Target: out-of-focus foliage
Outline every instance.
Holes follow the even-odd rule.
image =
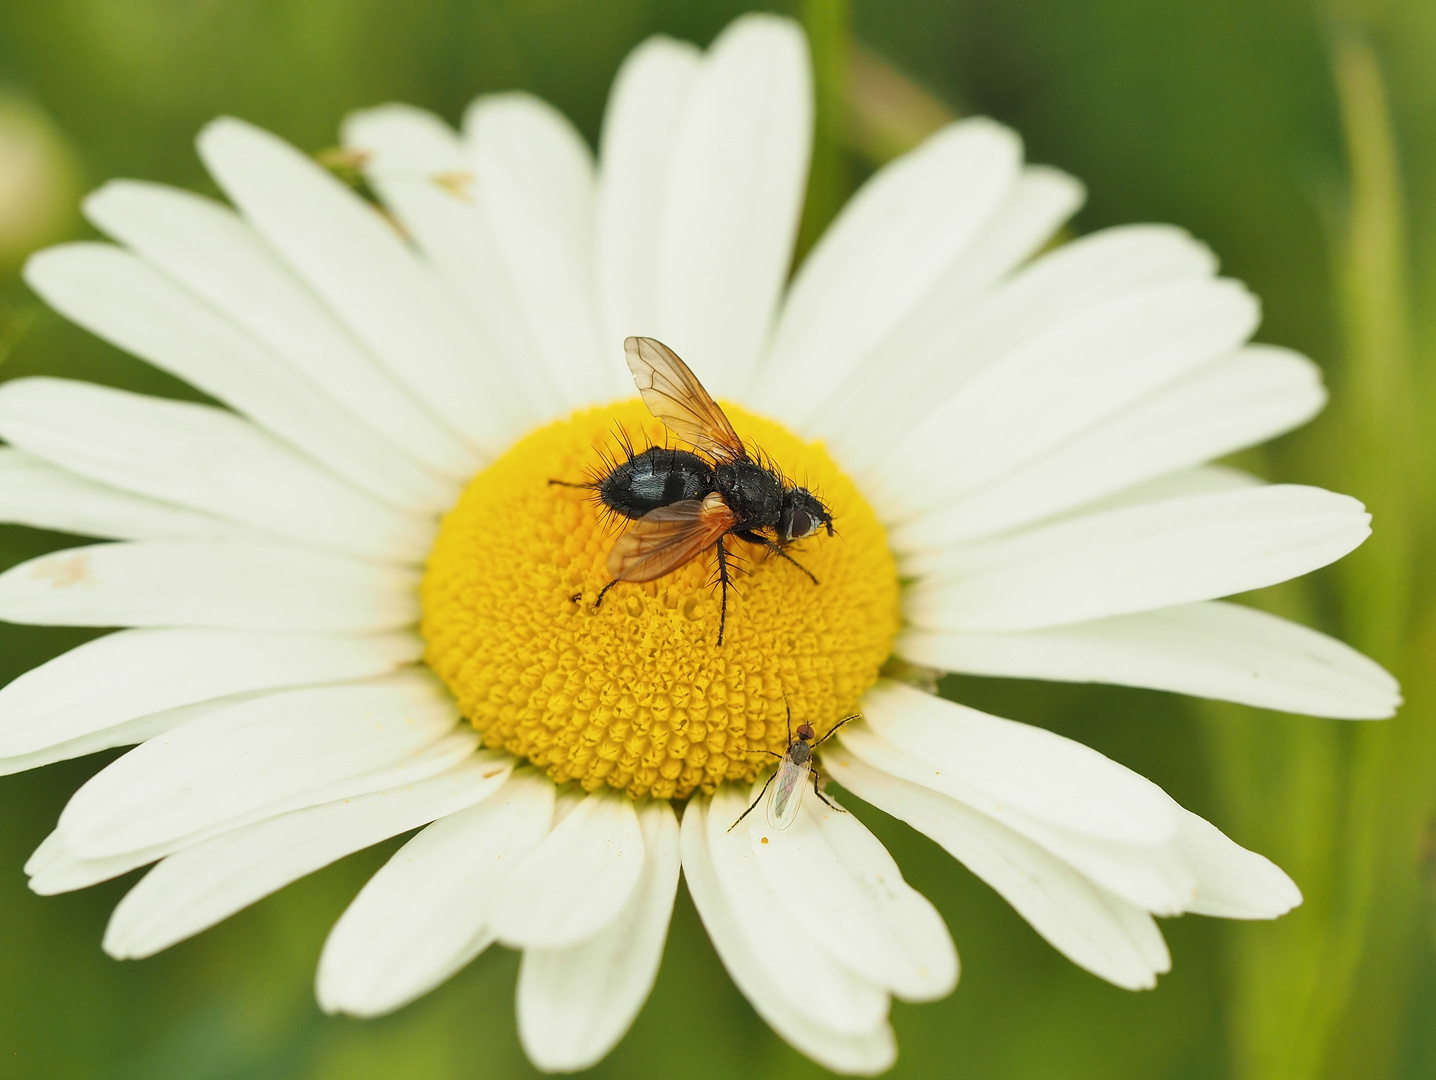
[[[1337,402],[1317,423],[1240,463],[1274,478],[1328,484],[1366,499],[1377,513],[1375,540],[1347,567],[1255,599],[1355,640],[1404,677],[1410,705],[1389,725],[1357,725],[1205,705],[1149,692],[948,678],[945,694],[1077,737],[1154,778],[1181,800],[1288,867],[1309,902],[1280,923],[1234,926],[1194,917],[1164,923],[1176,967],[1151,994],[1117,991],[1062,960],[985,887],[919,835],[860,807],[915,884],[943,910],[964,959],[963,983],[948,1001],[894,1011],[903,1056],[893,1075],[998,1078],[1415,1078],[1436,1075],[1436,717],[1432,459],[1436,358],[1436,4],[1421,0],[1333,6],[1288,0],[853,0],[849,41],[838,5],[814,0],[781,9],[805,17],[818,43],[822,118],[806,240],[862,174],[950,112],[988,112],[1022,131],[1031,159],[1067,168],[1089,184],[1079,231],[1144,219],[1173,221],[1206,240],[1265,301],[1261,339],[1304,350],[1326,368]],[[475,93],[519,87],[553,100],[594,140],[609,80],[629,47],[657,30],[705,43],[745,5],[725,0],[9,0],[0,7],[0,105],[38,124],[57,192],[133,175],[212,191],[191,148],[194,132],[214,114],[240,114],[313,151],[332,145],[343,112],[391,99],[417,103],[454,120]],[[324,1018],[313,1004],[311,978],[325,932],[364,879],[397,844],[356,855],[151,961],[117,964],[98,949],[107,914],[136,875],[74,895],[42,899],[28,893],[20,869],[74,788],[103,763],[95,757],[0,780],[0,1075],[155,1080],[528,1076],[512,1023],[516,957],[496,948],[436,993],[380,1022]],[[819,1075],[764,1027],[727,979],[682,891],[659,984],[633,1031],[596,1073],[617,1077]],[[0,378],[45,371],[183,397],[193,392],[41,310],[20,284],[10,255],[0,256]],[[0,681],[84,640],[82,632],[0,626]],[[12,527],[0,530],[0,565],[7,566],[72,539]],[[76,219],[62,214],[45,227],[84,235]]]

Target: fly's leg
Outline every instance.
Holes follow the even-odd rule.
[[[722,536],[716,541],[716,548],[721,590],[720,613],[720,627],[716,645],[722,647],[724,632],[726,625],[726,608],[729,578],[729,574],[727,566],[727,557],[723,543]]]
[[[596,598],[594,605],[594,610],[597,610],[601,604],[604,597],[617,583],[618,585],[620,579],[614,579],[604,586]],[[577,603],[582,594],[580,593],[571,598],[571,602]]]
[[[815,575],[790,555],[784,549],[781,545],[767,537],[751,531],[745,531],[737,534],[743,540],[762,546],[772,553],[788,561],[809,577],[814,585],[818,586],[819,582]]]
[[[819,782],[820,776],[818,771],[815,767],[811,773],[814,791],[816,796],[826,805],[832,809],[840,813],[848,813],[842,807],[838,806],[829,800],[819,788]]]
[[[569,482],[556,479],[549,479],[548,484],[556,486],[563,486],[587,489],[592,489],[596,486],[590,482]]]
[[[767,780],[756,798],[740,816],[730,827],[727,832],[731,833],[737,826],[762,800],[772,782],[776,778],[777,774],[775,771]]]

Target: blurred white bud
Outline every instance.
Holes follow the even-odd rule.
[[[20,96],[0,90],[0,269],[17,264],[31,251],[62,236],[73,225],[78,194],[78,170],[73,152],[63,134],[36,104]]]

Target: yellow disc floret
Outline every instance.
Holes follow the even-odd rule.
[[[818,493],[833,511],[836,537],[821,532],[789,549],[821,582],[816,586],[796,566],[730,536],[724,543],[743,562],[730,591],[724,644],[717,646],[719,603],[712,550],[655,582],[618,584],[595,611],[596,593],[608,582],[607,555],[625,518],[606,515],[591,491],[548,484],[550,479],[576,481],[590,476],[619,429],[640,447],[665,440],[661,427],[637,401],[587,411],[529,434],[473,480],[444,522],[421,587],[427,663],[442,677],[485,742],[532,761],[558,782],[576,781],[590,791],[606,785],[661,798],[680,798],[727,780],[749,780],[773,759],[754,751],[786,748],[785,704],[821,734],[857,705],[889,653],[900,620],[896,567],[875,514],[819,444],[802,442],[778,425],[727,406],[736,429],[785,472]]]

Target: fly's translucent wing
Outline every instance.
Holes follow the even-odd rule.
[[[687,365],[670,349],[653,338],[630,337],[625,340],[625,355],[641,397],[647,407],[673,433],[718,460],[741,461],[747,459],[747,454],[739,437],[719,405],[713,400]]]
[[[614,544],[607,562],[609,572],[615,580],[642,582],[653,580],[680,567],[712,545],[730,529],[736,520],[721,496],[713,493],[704,500],[685,500],[654,509],[635,522]]]
[[[811,762],[795,763],[790,755],[785,755],[772,784],[767,809],[767,821],[774,830],[783,830],[789,827],[796,818],[810,777]]]

